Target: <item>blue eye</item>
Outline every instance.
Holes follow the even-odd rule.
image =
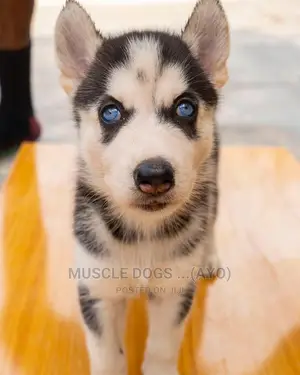
[[[101,117],[104,122],[108,124],[111,124],[116,122],[120,120],[121,118],[121,113],[117,106],[113,105],[109,105],[105,107],[104,108],[101,113]]]
[[[195,109],[194,105],[190,102],[186,100],[184,101],[183,101],[178,105],[176,109],[176,113],[179,117],[183,117],[188,118],[193,116],[195,111]]]

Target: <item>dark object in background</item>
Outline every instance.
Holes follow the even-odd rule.
[[[19,146],[22,141],[34,141],[38,139],[41,131],[40,126],[34,115],[31,92],[31,52],[30,29],[34,6],[34,0],[0,0],[0,85],[1,91],[0,114],[0,152],[6,151],[12,147]]]

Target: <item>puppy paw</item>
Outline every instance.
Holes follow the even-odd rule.
[[[221,263],[217,253],[214,249],[213,251],[209,251],[206,255],[204,259],[203,265],[200,270],[203,277],[203,278],[208,279],[213,279],[216,277],[221,266]]]
[[[91,371],[91,375],[126,375],[126,372],[122,372],[110,371]]]
[[[120,369],[114,370],[91,370],[91,375],[126,375],[127,373],[126,368],[125,368],[121,370]]]
[[[155,363],[153,362],[151,363],[146,361],[143,365],[143,375],[156,375],[160,374],[167,375],[179,375],[179,372],[176,364],[171,364],[167,362],[159,361]]]
[[[114,365],[104,366],[103,365],[101,369],[99,366],[91,364],[91,370],[90,374],[93,375],[126,375],[127,373],[127,368],[125,358],[119,358],[115,363]]]

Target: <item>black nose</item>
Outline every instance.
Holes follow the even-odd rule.
[[[134,172],[134,178],[136,186],[144,193],[149,194],[160,194],[165,193],[171,189],[174,185],[174,171],[170,163],[162,158],[152,158],[144,161],[137,166]]]

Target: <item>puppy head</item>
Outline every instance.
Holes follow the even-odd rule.
[[[96,29],[90,17],[76,1],[68,0],[57,20],[55,32],[56,51],[64,89],[72,99],[74,116],[79,129],[79,142],[80,158],[91,183],[125,212],[157,211],[168,214],[190,197],[202,167],[212,151],[214,140],[214,116],[218,100],[217,89],[223,86],[227,79],[226,66],[229,50],[228,26],[224,12],[218,0],[203,0],[198,2],[181,35],[150,31],[132,32],[113,37],[104,38]]]

